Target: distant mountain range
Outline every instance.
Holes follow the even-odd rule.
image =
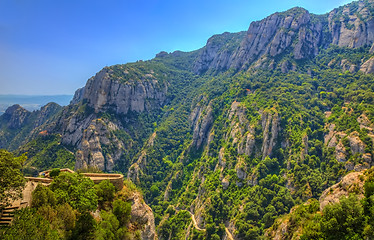
[[[54,102],[62,106],[64,106],[68,105],[73,96],[71,95],[50,95],[46,96],[40,95],[0,95],[0,115],[2,115],[9,106],[16,104],[18,104],[30,111],[34,111],[40,109],[40,107],[45,105],[50,102]]]

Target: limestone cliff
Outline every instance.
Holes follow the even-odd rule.
[[[85,87],[77,90],[73,99],[69,107],[65,109],[59,120],[58,125],[62,134],[62,143],[74,146],[78,149],[76,153],[76,169],[91,166],[96,166],[100,169],[107,171],[112,171],[114,167],[127,151],[133,147],[131,137],[125,137],[126,140],[117,138],[114,132],[119,131],[126,132],[133,125],[138,125],[136,118],[138,113],[147,112],[150,116],[152,111],[160,109],[166,100],[166,95],[168,91],[168,83],[165,79],[165,74],[160,74],[150,69],[146,72],[138,66],[117,65],[110,67],[105,67],[93,77],[88,80]],[[99,115],[105,112],[115,114],[117,117],[110,119],[101,119]]]
[[[126,114],[131,111],[138,112],[148,111],[161,106],[166,99],[167,87],[166,83],[161,84],[151,72],[143,75],[140,80],[135,80],[131,78],[124,82],[123,77],[130,73],[126,68],[122,69],[116,69],[116,72],[111,68],[106,67],[99,72],[93,77],[88,80],[84,90],[82,100],[85,102],[97,112],[112,111],[118,114]]]
[[[193,128],[193,139],[192,146],[198,149],[207,141],[209,134],[209,132],[212,126],[213,122],[213,116],[212,107],[209,103],[206,107],[206,99],[203,98],[201,102],[198,103],[192,111],[190,116],[190,120]]]
[[[142,240],[154,240],[158,239],[157,237],[155,225],[153,212],[151,208],[145,203],[142,197],[139,192],[134,192],[129,198],[132,202],[131,215],[130,224],[134,225],[135,227],[140,225],[141,226],[140,231]]]
[[[342,47],[357,48],[369,45],[372,46],[374,42],[374,22],[372,9],[373,1],[358,1],[336,9],[325,15],[315,15],[302,8],[294,8],[284,12],[274,14],[260,21],[252,22],[244,37],[240,33],[233,35],[224,34],[210,38],[200,54],[195,61],[193,71],[196,73],[202,73],[209,70],[216,71],[222,71],[230,68],[246,70],[252,64],[256,62],[255,66],[261,66],[273,70],[277,63],[284,73],[286,69],[290,68],[284,64],[290,64],[286,61],[280,64],[273,61],[278,56],[288,54],[296,60],[306,59],[316,56],[319,52],[319,48],[325,48],[332,44]],[[229,50],[222,50],[224,44],[217,39],[230,38],[232,48]],[[366,72],[371,72],[370,62],[360,68]],[[357,66],[353,66],[348,70],[355,71]],[[237,43],[241,38],[239,46]]]
[[[97,120],[93,120],[88,128],[84,130],[82,139],[81,148],[77,151],[76,156],[76,160],[75,169],[87,168],[89,166],[94,166],[105,171],[112,171],[114,167],[114,163],[119,160],[125,150],[126,150],[124,144],[112,133],[120,127],[111,122],[106,121],[99,119],[95,119]],[[113,149],[109,153],[108,149]]]

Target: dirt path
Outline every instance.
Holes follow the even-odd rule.
[[[206,229],[203,229],[198,226],[195,218],[194,214],[192,214],[189,210],[188,212],[190,213],[194,227],[198,230],[201,231],[206,231]],[[234,239],[231,233],[228,229],[228,228],[225,227],[225,231],[228,239],[230,240],[234,240]]]
[[[202,231],[206,231],[206,229],[203,229],[198,226],[195,218],[194,214],[192,214],[189,210],[188,212],[190,213],[193,223],[194,226],[197,230]]]
[[[228,229],[228,228],[225,227],[225,231],[227,236],[229,240],[234,240],[233,236],[232,235]]]

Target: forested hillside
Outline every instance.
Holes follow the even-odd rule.
[[[25,153],[29,158],[23,171],[28,174],[53,167],[73,167],[77,169],[95,167],[107,172],[117,171],[124,174],[143,191],[145,202],[150,205],[154,213],[158,239],[260,239],[265,236],[272,238],[286,228],[285,240],[299,235],[304,239],[336,239],[336,232],[340,232],[339,239],[362,239],[374,237],[372,227],[372,169],[357,187],[362,197],[352,196],[320,212],[318,201],[325,190],[337,183],[350,172],[361,172],[373,166],[374,120],[374,1],[362,0],[340,7],[324,15],[315,15],[302,8],[294,8],[251,23],[247,32],[225,33],[211,37],[203,48],[192,52],[161,52],[152,60],[105,67],[87,82],[85,87],[78,89],[70,105],[62,108],[48,105],[38,112],[30,112],[18,106],[11,107],[0,118],[0,146],[12,150],[18,155]],[[343,205],[353,208],[356,203],[359,212],[358,227],[351,222],[346,226],[353,229],[344,234],[337,228],[324,228],[328,221],[331,226]],[[343,215],[337,223],[345,226],[351,215]]]

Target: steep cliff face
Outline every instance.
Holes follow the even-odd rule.
[[[222,71],[226,70],[230,67],[231,63],[231,58],[234,52],[239,46],[245,35],[245,32],[231,33],[226,32],[219,35],[215,35],[208,39],[206,46],[201,49],[200,53],[194,63],[192,68],[195,73],[201,74],[205,72],[210,69],[213,69],[217,71]]]
[[[203,104],[206,100],[207,99],[202,99],[202,101],[196,105],[194,109],[192,111],[190,116],[190,120],[193,128],[193,139],[192,146],[198,149],[207,141],[210,129],[211,129],[213,121],[213,116],[212,107],[209,103],[207,106]]]
[[[71,100],[70,104],[76,104],[80,102],[83,98],[85,89],[83,86],[82,88],[80,88],[76,90],[72,100]]]
[[[97,112],[112,111],[118,114],[126,114],[131,111],[138,112],[148,111],[161,106],[166,99],[167,87],[166,83],[162,84],[153,76],[151,72],[143,75],[140,80],[128,79],[127,81],[123,81],[123,77],[130,73],[125,69],[116,69],[117,72],[110,68],[105,68],[99,72],[92,78],[88,80],[86,86],[85,86],[82,100],[85,102]],[[123,76],[119,77],[114,76],[119,74]]]
[[[323,43],[323,21],[301,8],[295,8],[283,13],[276,13],[260,21],[252,22],[246,34],[238,47],[230,51],[220,51],[221,47],[219,44],[213,45],[214,39],[209,39],[204,52],[196,61],[194,72],[200,72],[208,68],[212,68],[219,70],[232,68],[237,69],[244,69],[263,56],[275,57],[288,51],[293,53],[294,59],[302,59],[312,57],[318,54],[318,49]]]
[[[157,72],[157,65],[155,71],[146,64],[139,63],[131,65],[118,65],[104,68],[93,77],[88,80],[85,87],[77,90],[70,106],[65,109],[57,125],[61,126],[62,140],[63,144],[75,146],[78,149],[76,153],[76,169],[92,166],[96,166],[100,169],[107,171],[112,171],[114,167],[122,157],[133,146],[131,137],[125,131],[135,130],[133,125],[140,125],[137,119],[138,115],[145,112],[151,117],[152,111],[156,111],[160,109],[166,101],[166,96],[168,92],[168,86],[167,75],[163,73]],[[122,131],[126,136],[122,139],[118,139],[114,132]],[[111,119],[99,117],[104,113],[109,113],[114,116]],[[133,137],[142,135],[134,132]],[[134,139],[139,143],[143,139]]]
[[[253,63],[257,61],[257,66],[262,65],[268,69],[273,70],[276,63],[283,69],[290,69],[284,64],[288,62],[278,63],[274,62],[277,56],[290,54],[291,57],[296,60],[311,58],[318,54],[320,48],[325,48],[332,44],[342,47],[357,48],[362,47],[367,45],[372,46],[374,39],[374,22],[372,10],[373,1],[358,1],[336,9],[325,15],[318,15],[310,14],[307,10],[300,8],[294,8],[282,13],[276,13],[260,21],[252,22],[244,37],[231,34],[230,39],[232,48],[230,50],[222,50],[224,44],[216,40],[230,35],[224,34],[220,36],[216,36],[209,39],[201,54],[196,58],[193,70],[196,73],[202,73],[209,70],[220,71],[231,68],[245,70]],[[242,39],[238,47],[234,47],[240,39]],[[349,71],[355,71],[352,67]],[[262,64],[265,60],[267,64]]]
[[[356,48],[361,47],[367,45],[372,45],[374,41],[374,24],[373,13],[371,12],[373,1],[358,1],[340,8],[334,10],[329,13],[328,18],[329,29],[332,38],[330,43],[343,47]]]
[[[314,56],[318,53],[318,48],[321,44],[322,34],[322,23],[319,21],[315,21],[315,16],[312,16],[307,10],[296,8],[281,14],[279,13],[274,14],[261,21],[251,23],[246,36],[239,48],[232,57],[232,67],[238,69],[247,67],[257,59],[263,55],[267,55],[274,57],[286,51],[290,46],[296,60]]]
[[[146,240],[157,240],[158,238],[156,233],[156,229],[155,225],[153,212],[151,208],[145,203],[142,197],[138,192],[134,192],[128,199],[132,201],[131,218],[130,220],[131,222],[135,228],[141,226],[140,231],[141,235],[141,239]]]
[[[76,156],[76,162],[75,169],[87,168],[89,166],[94,166],[105,171],[112,171],[114,167],[114,163],[119,160],[125,150],[126,150],[124,145],[113,133],[113,131],[118,130],[120,127],[111,122],[106,121],[99,119],[95,119],[97,120],[93,120],[88,128],[84,130],[82,139],[81,148],[77,151]]]

